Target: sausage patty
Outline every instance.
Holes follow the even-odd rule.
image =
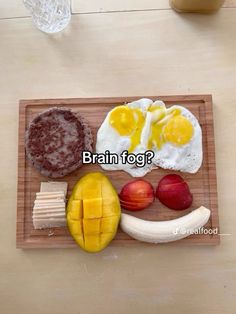
[[[42,174],[48,177],[55,178],[63,177],[82,166],[82,151],[85,150],[92,151],[92,133],[87,123],[77,114],[68,109],[54,107],[36,116],[32,121],[27,129],[25,138],[26,148],[26,155],[36,169]]]

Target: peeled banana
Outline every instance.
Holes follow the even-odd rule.
[[[211,213],[209,209],[202,206],[190,213],[182,217],[175,219],[167,221],[151,221],[143,220],[127,214],[121,214],[121,220],[120,225],[122,230],[135,239],[140,241],[154,243],[162,243],[176,241],[184,238],[190,235],[195,232],[206,224],[209,219]]]

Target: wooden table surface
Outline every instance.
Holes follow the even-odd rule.
[[[235,197],[236,175],[235,153],[236,121],[236,1],[226,1],[225,7],[216,14],[210,16],[189,14],[180,15],[170,10],[167,0],[110,0],[72,1],[73,16],[70,25],[64,32],[51,36],[38,31],[33,25],[28,13],[19,0],[0,0],[0,133],[1,139],[0,162],[0,314],[9,314],[120,313],[175,313],[231,314],[236,312],[235,292],[236,288],[236,204]],[[197,94],[213,93],[220,223],[222,233],[229,234],[222,237],[221,245],[217,247],[147,246],[138,242],[134,247],[110,247],[96,255],[86,254],[79,249],[37,250],[27,251],[15,249],[16,193],[18,117],[18,100],[22,98],[42,98],[126,96],[148,94],[152,95]]]

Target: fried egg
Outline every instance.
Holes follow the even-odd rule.
[[[101,165],[104,170],[123,170],[135,177],[141,177],[152,170],[159,167],[166,169],[177,170],[184,172],[193,173],[197,172],[201,165],[202,161],[202,135],[201,128],[196,117],[187,109],[183,106],[177,105],[167,108],[163,101],[153,101],[149,99],[141,99],[125,105],[117,106],[108,113],[97,134],[96,153],[103,153],[107,150],[120,156],[121,153],[126,150],[132,154],[144,153],[148,150],[152,150],[155,153],[151,164],[147,164],[141,168],[134,165],[126,164],[122,164],[120,157],[118,164],[111,164]]]

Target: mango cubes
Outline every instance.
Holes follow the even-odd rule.
[[[67,222],[70,233],[79,246],[86,251],[91,252],[98,252],[105,248],[112,240],[116,234],[120,218],[120,206],[119,199],[115,190],[107,177],[101,173],[97,172],[86,174],[78,181],[73,190],[67,206]]]

